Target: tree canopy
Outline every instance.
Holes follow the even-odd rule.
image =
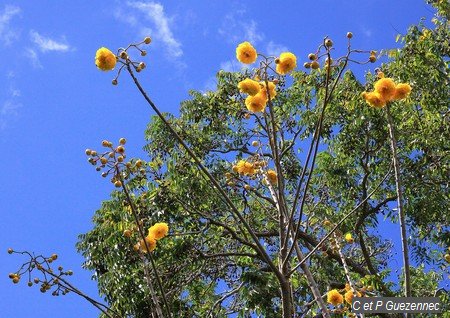
[[[127,47],[116,55],[104,47],[97,52],[97,67],[111,71],[117,64],[130,74],[144,98],[156,112],[145,131],[145,158],[127,159],[125,138],[116,146],[104,140],[105,152],[88,150],[89,161],[118,187],[94,214],[92,230],[79,236],[77,249],[85,258],[84,267],[92,272],[100,293],[110,308],[101,312],[101,317],[227,317],[235,313],[239,317],[277,317],[352,316],[351,299],[360,296],[401,296],[409,284],[412,296],[439,296],[446,310],[450,309],[448,292],[441,288],[449,276],[450,250],[449,158],[450,154],[449,70],[450,38],[447,3],[437,1],[438,13],[430,29],[419,23],[397,38],[402,48],[373,52],[354,49],[351,45],[352,33],[347,34],[348,48],[344,56],[336,56],[331,39],[325,38],[316,51],[303,59],[305,70],[294,69],[297,57],[289,52],[276,57],[265,56],[246,42],[237,47],[237,59],[247,64],[258,63],[239,72],[218,71],[216,90],[206,92],[190,91],[191,98],[181,103],[179,116],[159,112],[135,76],[145,68],[145,64],[131,61]],[[405,225],[408,235],[403,240],[404,270],[395,271],[389,263],[394,259],[401,263],[401,255],[393,255],[394,243],[387,236],[401,233],[383,233],[385,222]],[[382,105],[375,105],[363,92],[374,92],[384,98],[377,86],[385,78],[412,88],[400,98],[382,99]],[[384,62],[362,79],[356,70],[380,59]],[[59,286],[62,276],[55,276],[47,286]],[[48,259],[38,263],[38,270],[47,270]],[[152,238],[145,237],[148,229],[154,234]],[[412,263],[405,262],[405,255],[411,257]],[[150,44],[147,38],[140,44]]]

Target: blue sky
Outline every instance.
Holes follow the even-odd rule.
[[[143,155],[144,131],[151,113],[126,76],[122,76],[117,87],[110,85],[114,74],[97,71],[94,62],[95,51],[102,45],[114,50],[149,35],[153,40],[144,59],[148,67],[140,75],[143,85],[162,110],[177,113],[180,101],[187,99],[189,89],[205,91],[215,86],[215,72],[221,69],[238,70],[242,66],[235,61],[235,46],[245,40],[252,42],[259,51],[274,55],[289,49],[296,54],[301,66],[325,35],[331,36],[338,50],[344,48],[346,31],[354,32],[353,47],[368,50],[396,47],[395,37],[424,16],[429,22],[434,11],[421,0],[338,1],[330,0],[308,2],[285,1],[281,4],[271,1],[170,1],[162,2],[140,1],[26,1],[14,0],[0,3],[0,50],[2,57],[0,67],[0,146],[3,150],[0,159],[3,176],[0,186],[0,209],[4,219],[0,224],[0,251],[4,251],[0,265],[0,310],[2,317],[34,317],[38,314],[49,314],[53,317],[97,317],[97,310],[73,295],[58,297],[40,293],[36,287],[28,288],[25,282],[13,287],[6,274],[16,270],[21,261],[20,257],[6,255],[7,247],[46,254],[59,253],[58,264],[74,271],[73,282],[89,295],[97,295],[95,283],[89,280],[91,274],[81,269],[82,257],[75,252],[76,236],[89,230],[93,213],[108,196],[113,186],[101,178],[87,162],[84,153],[85,148],[100,148],[101,139],[116,141],[121,137],[127,137],[127,154],[137,157]],[[376,64],[356,68],[361,72],[374,69]]]

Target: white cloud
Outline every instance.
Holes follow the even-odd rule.
[[[35,50],[31,49],[32,48],[27,48],[25,52],[25,57],[27,57],[32,65],[35,69],[42,69],[43,67],[41,63],[40,62],[38,55]]]
[[[12,99],[9,99],[4,102],[0,111],[1,116],[2,114],[2,119],[4,116],[11,115],[17,115],[18,113],[17,111],[22,105],[19,103],[14,102]]]
[[[133,27],[135,27],[138,25],[138,21],[136,17],[132,15],[124,13],[122,9],[121,8],[117,8],[114,12],[114,16],[116,19],[128,24]]]
[[[20,90],[15,88],[12,88],[10,89],[12,97],[19,97],[21,96],[21,92]]]
[[[67,44],[63,42],[58,42],[54,40],[47,37],[45,37],[41,35],[37,32],[33,30],[30,31],[30,36],[31,40],[35,43],[42,52],[53,51],[66,52],[70,50],[70,46]]]
[[[238,72],[243,70],[244,69],[248,69],[248,66],[233,59],[234,60],[231,60],[220,63],[220,68],[218,69],[228,72]],[[217,84],[218,84],[216,76],[211,76],[204,82],[203,87],[203,88],[199,90],[204,93],[208,91],[215,91],[217,88]]]
[[[2,11],[0,11],[0,39],[2,43],[6,46],[11,44],[15,38],[18,38],[18,32],[10,27],[10,22],[13,17],[20,14],[21,10],[18,6],[6,5]]]
[[[131,26],[139,28],[140,36],[147,36],[149,35],[159,42],[163,43],[170,58],[177,59],[183,55],[182,45],[180,41],[176,39],[170,27],[172,20],[168,17],[164,11],[164,7],[160,3],[152,2],[141,2],[137,1],[135,2],[127,2],[128,7],[135,9],[140,13],[143,14],[146,20],[151,22],[151,25],[139,25],[137,17],[131,13],[123,14],[120,10],[115,12],[115,17]]]
[[[278,56],[283,52],[289,51],[288,50],[288,48],[282,45],[275,43],[272,41],[270,41],[267,45],[266,50],[266,54],[270,56]]]
[[[372,30],[365,27],[362,27],[362,33],[367,37],[371,37],[373,33],[373,31]]]
[[[22,107],[22,104],[17,102],[13,99],[12,98],[3,102],[0,109],[0,130],[1,130],[5,129],[10,121],[14,119],[14,117],[17,117],[18,113],[18,109]]]
[[[263,40],[265,36],[263,33],[258,31],[257,28],[258,25],[256,21],[246,18],[244,19],[246,12],[243,8],[240,10],[236,10],[232,13],[225,15],[221,26],[218,30],[219,34],[226,38],[226,41],[233,44],[245,41],[249,41],[253,44]]]

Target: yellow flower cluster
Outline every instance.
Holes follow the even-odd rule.
[[[256,81],[248,78],[238,83],[238,87],[241,92],[248,94],[251,96],[254,96],[260,92],[260,84]]]
[[[148,233],[149,236],[154,238],[154,239],[158,240],[166,236],[167,235],[169,230],[168,225],[167,223],[156,223],[151,227],[149,228]]]
[[[236,56],[238,60],[242,63],[247,64],[251,64],[255,62],[257,58],[257,53],[254,47],[248,42],[244,42],[240,44],[239,44],[237,48],[236,49]]]
[[[403,99],[407,97],[411,91],[411,87],[409,84],[403,83],[396,84],[391,78],[387,78],[381,77],[374,85],[374,92],[363,92],[362,96],[370,106],[377,108],[381,108],[385,106],[387,102]]]
[[[343,303],[344,299],[344,298],[339,292],[337,289],[333,289],[327,293],[327,302],[333,305],[334,306],[338,306],[338,305]]]
[[[295,55],[293,53],[289,52],[283,52],[285,53],[281,53],[279,58],[275,60],[276,64],[276,72],[279,74],[283,75],[287,74],[293,70],[297,65],[297,59]]]
[[[252,175],[256,173],[256,169],[254,164],[249,162],[245,160],[241,160],[234,166],[232,167],[233,171],[242,175]]]
[[[259,93],[253,96],[248,96],[245,100],[245,104],[248,110],[255,113],[258,112],[263,112],[267,103],[267,100],[264,95]]]
[[[266,88],[266,83],[263,81],[261,81],[260,84],[260,93],[268,100],[270,94],[270,98],[272,101],[277,94],[276,90],[276,86],[274,82],[268,81],[267,84],[268,84]],[[267,87],[268,89],[268,91],[269,94],[268,96],[267,91]]]
[[[98,68],[103,71],[106,71],[113,70],[117,62],[117,57],[108,49],[104,47],[101,48],[96,51],[95,62],[95,63]]]
[[[145,243],[143,239],[142,239],[136,244],[135,244],[134,248],[136,251],[140,251],[142,253],[147,253],[147,250],[145,244],[146,241],[149,250],[152,251],[156,248],[156,244],[159,239],[163,238],[168,234],[169,228],[167,223],[157,223],[150,227],[148,231],[148,235],[145,237]]]
[[[246,79],[238,83],[238,87],[241,92],[249,94],[245,101],[245,104],[248,110],[255,113],[258,112],[263,112],[267,103],[269,99],[269,94],[271,100],[277,95],[275,83],[271,81],[267,83],[267,87],[265,81],[258,82],[254,80],[250,79]]]
[[[267,177],[270,183],[270,184],[275,185],[276,185],[278,181],[277,174],[274,170],[269,169],[267,172]]]
[[[352,304],[352,302],[354,295],[353,291],[350,289],[344,294],[344,298],[345,300],[348,304]],[[361,297],[361,293],[360,292],[356,292],[356,296],[359,297]]]

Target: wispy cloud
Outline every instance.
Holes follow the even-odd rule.
[[[270,56],[278,56],[283,52],[289,51],[287,47],[280,44],[278,44],[272,41],[269,41],[266,48],[266,54]]]
[[[34,49],[28,48],[27,48],[24,53],[25,57],[27,57],[34,69],[42,69],[43,67],[39,59],[39,57],[37,53]]]
[[[51,51],[66,52],[70,50],[71,49],[64,39],[63,40],[62,42],[59,42],[50,38],[43,36],[37,32],[31,29],[30,33],[30,37],[32,41],[32,42],[36,44],[40,51],[45,52]]]
[[[374,32],[370,29],[366,27],[362,27],[362,33],[367,37],[371,37],[373,33]]]
[[[257,30],[258,25],[256,21],[246,18],[244,19],[246,13],[246,9],[240,9],[226,15],[223,20],[221,25],[218,30],[218,33],[224,37],[226,41],[233,44],[244,41],[248,41],[254,44],[264,39],[264,34]]]
[[[18,114],[17,111],[22,105],[19,103],[17,103],[11,99],[9,99],[4,102],[0,111],[2,118],[7,116],[10,115],[16,115]]]
[[[0,130],[3,130],[7,128],[8,124],[12,120],[18,115],[18,109],[22,107],[21,103],[14,102],[16,101],[9,99],[5,101],[4,101],[0,109]]]
[[[21,14],[21,10],[18,6],[6,5],[1,12],[0,10],[0,39],[2,43],[6,46],[11,44],[18,36],[18,31],[10,26],[10,22],[14,16]]]
[[[218,69],[228,72],[238,72],[244,69],[248,69],[248,65],[244,64],[241,63],[234,59],[232,60],[231,60],[220,63],[220,68]],[[214,91],[217,89],[217,84],[218,84],[216,76],[211,76],[204,82],[203,86],[204,87],[200,89],[201,92]]]
[[[20,90],[15,87],[14,80],[14,75],[10,76],[9,72],[6,76],[10,86],[9,91],[7,95],[5,100],[0,104],[0,131],[6,128],[11,120],[18,116],[18,111],[23,105],[19,102],[19,98],[21,94]]]
[[[128,7],[136,12],[124,12],[120,9],[116,10],[115,15],[117,19],[138,29],[139,34],[141,37],[150,35],[158,42],[163,44],[168,55],[169,59],[176,60],[180,58],[183,54],[182,45],[180,41],[175,36],[171,28],[172,18],[169,18],[166,14],[162,4],[155,2],[130,1],[126,3]],[[143,15],[145,23],[141,22],[138,15]]]

